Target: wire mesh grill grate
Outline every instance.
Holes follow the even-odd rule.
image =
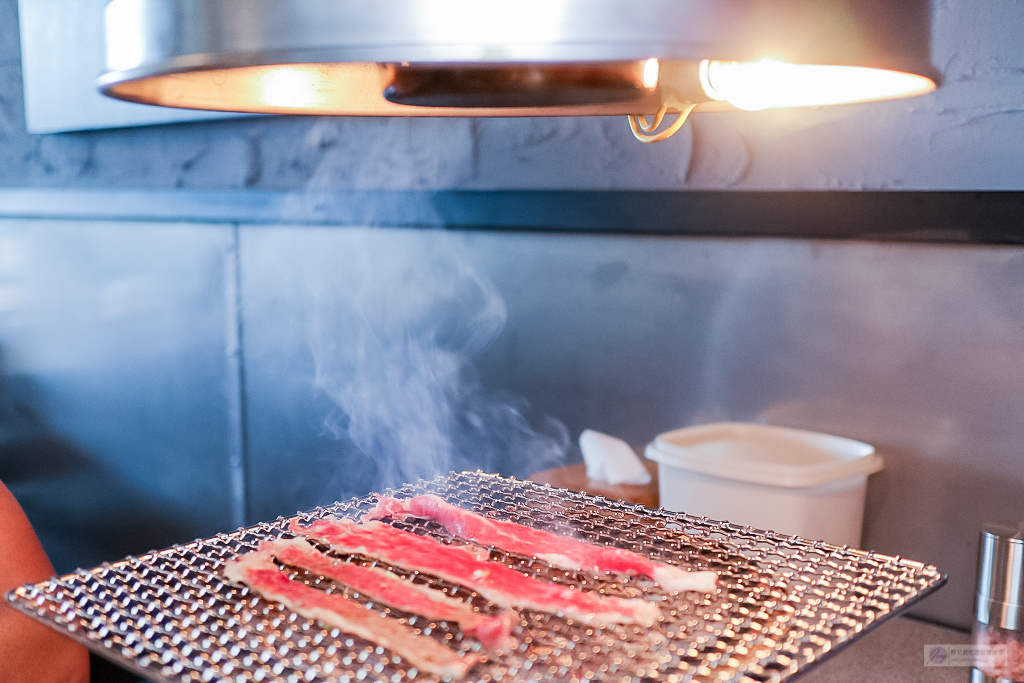
[[[718,571],[720,588],[715,595],[665,593],[650,580],[562,571],[534,559],[492,549],[491,557],[534,576],[616,596],[645,598],[658,604],[664,619],[651,629],[628,625],[597,629],[564,618],[523,610],[512,632],[520,646],[512,652],[489,655],[454,625],[431,621],[373,603],[353,592],[348,595],[459,651],[485,654],[465,679],[472,681],[614,681],[620,683],[669,683],[783,680],[939,587],[945,579],[936,568],[904,559],[857,551],[477,472],[464,472],[387,492],[400,498],[430,492],[483,514],[636,551],[661,561]],[[263,540],[285,535],[290,519],[281,519],[15,589],[7,597],[16,608],[61,630],[97,652],[149,679],[176,681],[368,681],[439,680],[411,667],[379,646],[320,625],[221,577],[224,561],[255,548]],[[372,495],[297,515],[302,522],[329,515],[356,518],[371,507],[377,498]],[[486,611],[490,605],[465,588],[384,565],[399,574],[443,590]],[[455,541],[437,524],[412,520],[395,524],[448,541]],[[321,577],[294,570],[294,577],[330,591],[348,590]]]

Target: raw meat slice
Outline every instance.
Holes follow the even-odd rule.
[[[597,626],[619,623],[635,623],[650,626],[661,616],[657,606],[642,599],[626,599],[599,595],[529,577],[503,564],[487,560],[487,551],[480,548],[472,549],[444,544],[431,537],[417,535],[377,521],[356,524],[353,520],[325,518],[304,527],[293,520],[290,526],[292,533],[323,541],[336,551],[373,557],[406,569],[424,572],[473,589],[487,600],[501,607],[519,607],[555,614],[560,613],[584,623]]]
[[[420,615],[430,620],[442,620],[458,624],[463,632],[476,638],[483,644],[492,648],[508,648],[513,646],[515,641],[509,637],[513,613],[507,612],[494,616],[483,615],[468,604],[429,587],[406,580],[383,568],[362,566],[335,560],[317,550],[304,540],[294,539],[280,539],[262,543],[258,551],[272,555],[285,564],[305,569],[348,586],[371,599],[401,610]]]
[[[511,522],[493,519],[451,504],[437,496],[428,494],[405,499],[382,497],[374,508],[364,516],[364,520],[413,516],[438,521],[452,534],[476,543],[540,559],[560,568],[574,571],[611,572],[651,577],[663,588],[670,591],[687,591],[714,592],[717,587],[717,572],[691,570],[654,561],[645,556],[625,549],[596,545],[588,542]]]
[[[224,574],[229,580],[248,586],[265,598],[279,602],[300,615],[326,624],[379,645],[397,654],[418,670],[458,679],[465,675],[468,669],[479,660],[479,656],[472,654],[461,655],[428,637],[416,635],[413,629],[398,621],[365,609],[360,603],[338,594],[330,594],[289,578],[287,574],[274,564],[269,554],[257,550],[226,562]]]

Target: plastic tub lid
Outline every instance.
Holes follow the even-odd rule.
[[[883,469],[882,459],[869,444],[837,436],[796,429],[745,423],[716,423],[674,430],[660,435],[646,448],[646,457],[662,464],[730,480],[788,488],[802,488],[813,487],[858,476],[865,476]]]

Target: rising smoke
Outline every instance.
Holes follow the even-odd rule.
[[[309,269],[308,337],[315,366],[315,386],[338,407],[325,424],[336,437],[349,440],[377,465],[377,488],[395,486],[454,470],[477,469],[522,477],[564,463],[569,441],[565,426],[552,418],[528,421],[529,407],[524,398],[496,395],[484,389],[473,361],[503,329],[508,313],[497,289],[473,263],[464,236],[436,230],[380,229],[337,229],[344,253],[319,254],[325,261]],[[317,159],[308,179],[304,203],[343,184],[429,188],[433,182],[452,182],[451,174],[465,165],[448,163],[452,138],[468,142],[462,157],[473,156],[467,126],[457,121],[384,120],[360,124],[394,131],[376,136],[381,140],[404,140],[400,149],[383,149],[367,156],[382,173],[366,177],[368,163],[353,163],[353,152],[345,144],[356,131],[330,118],[313,123],[302,145],[304,158]],[[423,140],[443,140],[445,145],[423,144]]]
[[[521,398],[494,395],[484,389],[472,360],[503,330],[508,312],[493,284],[472,265],[463,236],[437,231],[386,229],[346,229],[346,257],[335,269],[311,268],[320,275],[310,283],[309,339],[315,365],[315,384],[340,410],[327,420],[327,427],[337,436],[347,438],[378,465],[378,487],[394,486],[454,470],[477,469],[522,477],[564,463],[569,438],[564,425],[553,419],[543,419],[530,426],[527,403]]]

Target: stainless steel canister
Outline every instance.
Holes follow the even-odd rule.
[[[1016,524],[988,524],[982,529],[979,559],[978,587],[974,633],[975,664],[972,676],[972,683],[1024,683],[1024,590],[1024,522]]]

